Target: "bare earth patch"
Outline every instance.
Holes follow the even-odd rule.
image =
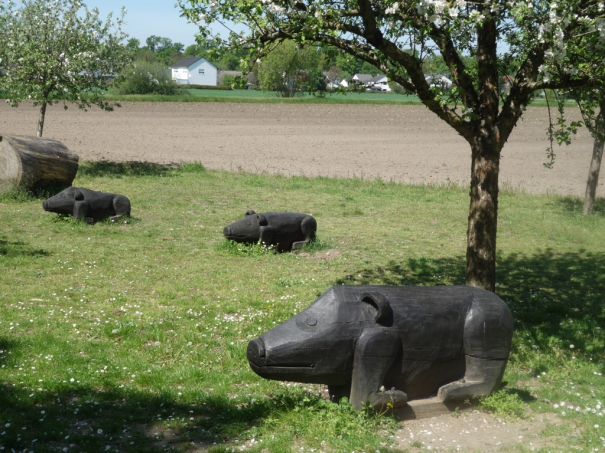
[[[531,451],[556,446],[556,438],[543,437],[539,434],[548,425],[556,425],[561,423],[555,414],[538,414],[529,420],[522,420],[515,422],[508,422],[492,415],[474,410],[460,412],[457,416],[447,415],[421,420],[412,420],[404,422],[404,426],[395,435],[395,447],[412,452],[429,450],[447,452],[497,452],[515,449],[522,446],[523,451]],[[560,451],[555,447],[553,451]]]
[[[468,185],[470,170],[470,148],[466,142],[424,106],[249,104],[227,103],[127,103],[110,113],[95,109],[85,112],[72,107],[65,112],[60,104],[48,109],[44,137],[61,140],[84,160],[146,161],[159,163],[200,162],[208,168],[291,175],[379,178],[414,184],[454,183]],[[538,194],[552,193],[583,196],[592,149],[592,140],[586,130],[581,130],[571,146],[556,147],[557,159],[553,170],[545,169],[547,141],[546,132],[548,113],[544,107],[529,107],[505,146],[502,155],[500,180],[503,186]],[[35,135],[37,110],[26,103],[15,109],[0,102],[0,133]],[[569,113],[577,120],[578,110],[569,108]]]

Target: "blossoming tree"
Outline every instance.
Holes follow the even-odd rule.
[[[4,76],[0,78],[0,92],[4,93],[12,106],[17,106],[21,100],[31,99],[34,106],[40,106],[37,136],[42,136],[47,105],[63,101],[64,107],[68,107],[67,102],[73,102],[83,110],[95,105],[108,111],[113,110],[113,106],[101,98],[101,89],[107,84],[107,79],[116,75],[131,59],[122,42],[127,36],[121,29],[125,12],[123,8],[121,17],[112,23],[111,14],[105,22],[99,19],[99,11],[95,9],[90,10],[78,0],[26,0],[19,8],[11,1],[0,1],[0,66]]]
[[[594,25],[586,30],[588,38],[584,40],[567,42],[563,56],[556,65],[552,64],[544,68],[544,72],[549,79],[556,80],[564,79],[568,73],[575,75],[581,72],[586,76],[601,83],[573,87],[569,89],[561,89],[553,92],[560,115],[555,124],[550,124],[549,133],[551,137],[551,145],[549,151],[551,162],[547,166],[554,164],[554,153],[552,142],[555,137],[559,144],[571,144],[571,133],[575,133],[578,127],[584,125],[591,134],[594,140],[593,149],[587,182],[583,207],[583,215],[590,214],[593,209],[605,145],[605,40],[603,36],[605,29],[605,20],[601,18],[594,21]],[[575,100],[579,108],[583,121],[567,123],[565,116],[565,100],[570,97]],[[602,1],[596,6],[599,12],[605,11],[605,5]]]
[[[588,176],[583,207],[583,214],[586,215],[592,213],[595,200],[601,166],[605,145],[605,90],[597,90],[587,93],[583,93],[583,97],[578,97],[579,103],[586,126],[591,133],[594,139],[593,151]]]
[[[183,15],[200,25],[199,40],[211,40],[224,47],[243,47],[251,49],[253,58],[260,58],[284,39],[334,46],[373,65],[418,97],[431,111],[448,124],[469,143],[472,157],[467,243],[466,284],[494,291],[498,202],[498,178],[501,151],[536,90],[577,87],[602,84],[603,80],[593,77],[592,65],[602,65],[605,11],[603,0],[246,0],[179,0]],[[450,92],[429,84],[423,72],[423,59],[436,54],[440,55],[449,69],[454,86]],[[549,77],[550,67],[560,68],[569,43],[576,45],[599,44],[586,47],[588,54],[573,67],[564,66],[564,76],[555,80]],[[237,24],[225,39],[212,33],[212,22],[220,22],[226,27]],[[510,81],[510,90],[502,90],[503,75]]]

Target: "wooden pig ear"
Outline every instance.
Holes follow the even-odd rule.
[[[261,214],[257,214],[257,217],[259,222],[259,226],[267,226],[268,224],[268,222],[265,216]]]
[[[254,210],[248,210],[245,214],[245,216],[248,216],[256,214]]]
[[[375,322],[382,324],[386,322],[390,319],[392,310],[391,309],[389,300],[381,294],[377,293],[362,293],[361,297],[361,301],[370,305],[374,307],[377,311]]]
[[[74,194],[74,199],[78,201],[83,200],[84,198],[84,196],[82,192],[78,190]]]

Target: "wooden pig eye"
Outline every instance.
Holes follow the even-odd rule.
[[[317,324],[317,320],[314,318],[308,318],[306,322],[308,326],[315,326]]]
[[[65,192],[64,194],[63,192],[61,195],[62,198],[65,198],[66,196]]]

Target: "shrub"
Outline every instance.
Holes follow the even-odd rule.
[[[172,80],[168,70],[158,63],[154,63],[138,60],[132,66],[125,71],[124,80],[111,90],[121,95],[142,94],[175,95],[178,93],[178,85]]]
[[[404,87],[397,83],[392,81],[389,81],[388,84],[391,89],[393,93],[398,94],[407,94],[407,91]]]

